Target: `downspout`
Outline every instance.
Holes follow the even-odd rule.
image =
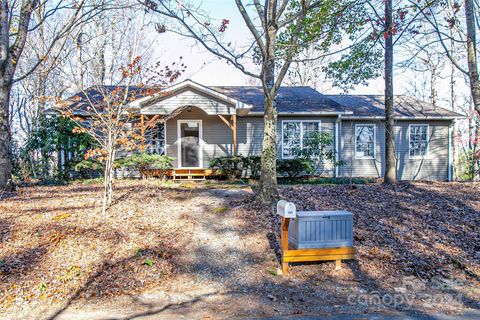
[[[339,127],[341,120],[341,114],[339,114],[336,120],[335,125],[335,177],[338,178],[339,176],[339,168],[338,164],[339,160],[339,148],[340,146]]]
[[[453,172],[452,161],[452,126],[453,122],[451,122],[448,127],[448,181],[452,181]]]

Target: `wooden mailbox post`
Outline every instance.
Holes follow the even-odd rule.
[[[288,274],[288,267],[290,262],[300,262],[323,261],[335,261],[336,268],[340,268],[341,264],[341,260],[355,259],[355,251],[353,246],[328,247],[326,248],[297,248],[291,243],[289,243],[289,227],[292,219],[297,216],[295,206],[293,203],[289,203],[281,199],[277,205],[277,212],[281,217],[281,256],[282,272],[284,275]]]

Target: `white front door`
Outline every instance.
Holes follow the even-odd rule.
[[[202,120],[178,120],[177,126],[178,146],[178,159],[179,167],[184,168],[202,168],[202,149],[201,145],[202,137]]]

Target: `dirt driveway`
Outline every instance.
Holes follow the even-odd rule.
[[[82,185],[24,188],[0,202],[2,242],[0,272],[4,318],[27,319],[96,319],[217,318],[369,312],[413,312],[423,315],[439,312],[459,313],[479,308],[479,257],[472,246],[478,245],[479,185],[458,185],[455,198],[449,195],[445,184],[416,184],[401,186],[396,190],[383,190],[380,185],[363,186],[353,189],[343,186],[318,186],[282,187],[282,197],[298,202],[301,209],[350,209],[356,216],[355,242],[358,260],[344,263],[342,270],[336,271],[332,262],[294,265],[288,278],[278,275],[278,221],[271,208],[259,207],[250,201],[251,189],[243,186],[181,185],[163,184],[153,181],[121,181],[118,186],[118,198],[107,217],[98,217],[98,186]],[[436,212],[444,214],[434,227],[420,225],[438,217]]]

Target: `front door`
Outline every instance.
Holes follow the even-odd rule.
[[[197,168],[201,167],[202,158],[200,142],[202,138],[202,124],[200,120],[178,120],[179,152],[179,166],[185,168]]]

